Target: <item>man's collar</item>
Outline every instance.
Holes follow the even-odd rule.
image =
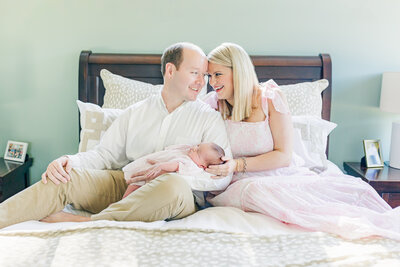
[[[168,113],[172,113],[182,108],[186,105],[187,105],[188,102],[193,102],[191,101],[186,101],[186,100],[184,101],[171,112],[168,111],[167,106],[164,99],[162,94],[163,90],[162,89],[159,95],[160,100],[162,105],[166,111]]]

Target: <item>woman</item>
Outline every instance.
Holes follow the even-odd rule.
[[[209,53],[209,82],[215,91],[209,94],[205,101],[221,112],[225,120],[234,159],[226,159],[226,164],[210,166],[207,171],[218,176],[224,176],[230,173],[234,173],[232,182],[224,192],[210,199],[210,203],[216,206],[234,206],[244,210],[264,213],[287,223],[296,224],[308,229],[333,233],[348,238],[358,238],[374,235],[400,239],[400,215],[398,209],[393,209],[378,195],[374,189],[360,179],[341,174],[329,175],[319,175],[295,163],[296,155],[292,153],[292,128],[291,117],[285,97],[272,80],[260,85],[257,79],[251,60],[246,52],[240,46],[230,43],[224,43]]]

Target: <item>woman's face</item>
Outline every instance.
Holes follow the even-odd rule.
[[[228,101],[233,106],[234,93],[233,82],[233,73],[232,68],[221,65],[209,62],[208,67],[209,79],[209,83],[217,93],[218,97],[220,100],[224,99]]]

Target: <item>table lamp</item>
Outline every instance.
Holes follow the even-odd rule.
[[[400,72],[385,72],[382,76],[381,96],[380,101],[380,109],[387,112],[397,113],[400,114]],[[395,168],[400,169],[400,121],[394,121],[392,124],[391,141],[389,161],[389,166]]]

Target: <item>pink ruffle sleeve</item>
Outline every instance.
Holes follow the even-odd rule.
[[[282,98],[281,94],[279,93],[280,89],[278,85],[271,79],[261,84],[260,85],[262,90],[263,108],[267,115],[268,113],[268,106],[267,99],[271,99],[272,102],[276,111],[277,111],[284,114],[289,114],[290,112],[289,108]]]
[[[216,92],[215,91],[211,91],[213,92],[210,92],[202,98],[202,101],[210,105],[213,109],[217,110],[218,108],[218,97]]]

